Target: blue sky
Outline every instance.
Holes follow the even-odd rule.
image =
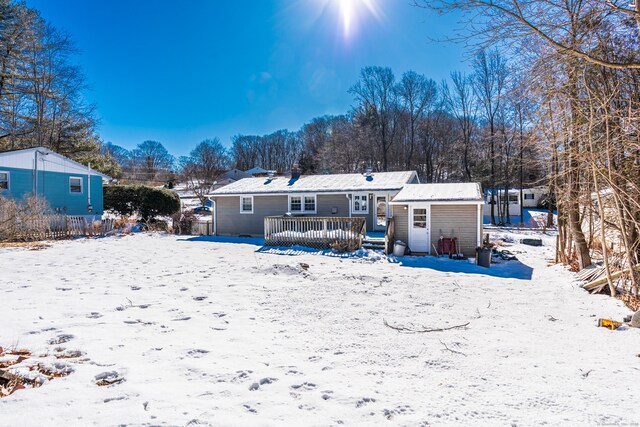
[[[159,0],[28,0],[28,5],[40,10],[45,19],[71,34],[81,52],[76,60],[83,68],[92,89],[86,93],[88,100],[96,104],[101,123],[100,132],[102,139],[129,148],[146,139],[160,140],[174,155],[185,155],[202,139],[217,137],[227,146],[234,134],[264,134],[285,128],[296,130],[317,115],[345,113],[353,102],[347,90],[357,80],[360,69],[368,65],[390,66],[398,76],[410,68],[439,81],[453,70],[468,69],[462,46],[430,40],[452,35],[455,20],[412,6],[412,0],[370,0],[375,6],[372,12],[365,4],[367,0],[351,0],[351,23],[346,33],[342,0],[253,0],[228,2],[208,0],[175,1]]]

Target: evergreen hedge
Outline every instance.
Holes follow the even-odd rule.
[[[113,211],[121,215],[132,215],[137,212],[143,221],[147,221],[159,216],[168,216],[180,210],[180,200],[177,194],[167,189],[155,188],[139,185],[117,185],[104,187],[104,209]]]

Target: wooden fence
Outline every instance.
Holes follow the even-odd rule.
[[[99,221],[87,221],[83,216],[46,216],[40,218],[23,221],[7,221],[3,222],[3,228],[0,232],[0,240],[15,241],[26,241],[49,240],[65,239],[74,237],[89,236],[102,236],[114,231],[115,219],[107,219]]]
[[[191,226],[191,235],[209,236],[213,235],[213,221],[194,221]]]
[[[346,217],[281,217],[264,217],[264,246],[289,246],[298,245],[321,249],[333,248],[342,251],[353,251],[361,248],[366,234],[366,218]]]

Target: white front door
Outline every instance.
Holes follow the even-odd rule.
[[[387,216],[387,199],[386,195],[375,195],[375,201],[374,224],[374,230],[386,230]]]
[[[426,207],[410,207],[409,228],[409,246],[412,252],[430,253],[430,232],[429,228],[430,224],[429,215],[429,209]]]

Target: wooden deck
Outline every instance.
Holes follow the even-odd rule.
[[[353,251],[361,248],[366,234],[366,219],[361,217],[302,217],[273,216],[264,218],[264,235],[265,246],[291,246],[298,245],[321,249],[335,249],[339,251]]]

